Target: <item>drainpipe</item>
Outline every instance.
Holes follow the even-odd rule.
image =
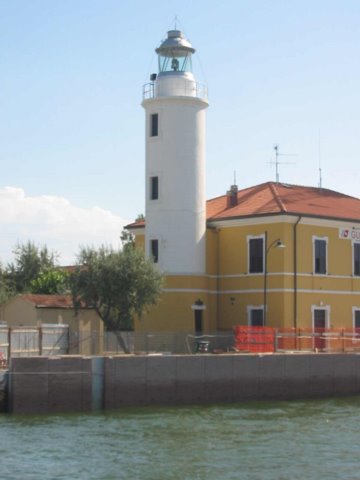
[[[295,335],[297,331],[297,288],[298,290],[297,283],[297,279],[298,281],[297,274],[297,227],[300,222],[303,216],[299,216],[296,222],[293,227],[294,233],[293,232],[294,240],[294,319],[293,324],[295,331]],[[297,339],[297,334],[296,337]]]
[[[215,231],[216,231],[217,237],[217,249],[216,270],[216,292],[217,290],[216,297],[216,328],[218,332],[219,330],[219,322],[220,324],[219,313],[220,310],[219,305],[219,300],[220,296],[219,291],[219,275],[220,255],[220,229],[217,228]]]
[[[267,235],[267,231],[265,231],[264,238],[264,250],[265,254],[264,271],[264,281],[263,298],[264,310],[263,314],[263,318],[264,326],[267,326],[267,265],[268,245],[267,247],[268,240]]]
[[[216,288],[215,299],[216,297],[215,314],[215,323],[216,331],[219,331],[220,318],[219,297],[220,297],[219,290],[219,272],[220,266],[219,268],[220,262],[220,239],[219,241],[220,235],[220,228],[214,227],[208,227],[215,235],[216,233],[216,243],[215,250],[216,259],[215,266]]]

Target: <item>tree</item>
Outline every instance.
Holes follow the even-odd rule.
[[[39,247],[29,240],[26,244],[17,244],[13,252],[15,257],[14,262],[7,265],[5,276],[9,288],[17,293],[25,292],[31,290],[31,282],[37,278],[41,274],[54,268],[56,264],[58,255],[54,252],[50,252],[46,246]]]
[[[0,305],[8,300],[14,293],[11,289],[8,283],[6,278],[6,274],[0,262]]]
[[[102,319],[107,329],[111,331],[133,329],[133,317],[136,315],[140,317],[148,307],[157,303],[160,297],[163,281],[163,276],[156,268],[151,260],[145,258],[144,254],[130,242],[121,250],[115,250],[104,246],[96,250],[90,247],[82,248],[78,256],[78,267],[71,277],[72,290],[75,308],[79,308],[82,305],[95,308]]]
[[[127,247],[129,245],[134,246],[134,237],[129,231],[124,229],[125,230],[122,230],[120,237],[121,243],[122,241],[123,248]]]
[[[58,268],[55,268],[44,271],[36,278],[30,282],[30,289],[31,293],[38,294],[63,294],[68,293],[69,289],[69,274],[65,271]]]

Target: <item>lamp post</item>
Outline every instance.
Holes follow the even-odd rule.
[[[268,235],[266,230],[265,232],[265,243],[264,248],[265,254],[264,275],[264,326],[266,326],[267,312],[267,272],[268,274],[267,265],[268,253],[273,247],[276,248],[283,248],[287,247],[285,245],[280,238],[277,239],[270,243],[269,247],[268,244]]]

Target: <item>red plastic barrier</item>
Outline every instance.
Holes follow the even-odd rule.
[[[240,351],[248,351],[253,353],[270,352],[275,352],[275,329],[270,327],[239,326],[235,326],[234,329],[235,344],[235,348]]]

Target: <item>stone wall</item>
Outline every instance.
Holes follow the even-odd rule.
[[[3,370],[4,371],[0,371],[0,412],[4,412],[7,411],[8,407],[8,372]]]
[[[96,358],[68,357],[45,357],[13,358],[10,363],[9,382],[9,411],[13,413],[50,413],[83,412],[93,411],[95,402],[97,406],[98,393],[95,388],[98,371],[96,367],[98,362]]]
[[[260,399],[288,399],[355,394],[360,393],[360,355],[344,354],[244,355],[205,355],[154,357],[150,356],[134,357],[114,357],[105,359],[105,380],[104,403],[106,409],[119,408],[126,405],[177,404],[191,404],[225,402],[236,402]]]
[[[35,413],[84,412],[105,409],[116,409],[126,406],[195,404],[237,402],[262,399],[291,399],[360,394],[360,354],[298,354],[250,355],[227,354],[223,355],[199,354],[198,355],[140,356],[124,355],[104,358],[100,357],[20,358],[12,359],[9,373],[10,383],[9,408],[12,413]]]

